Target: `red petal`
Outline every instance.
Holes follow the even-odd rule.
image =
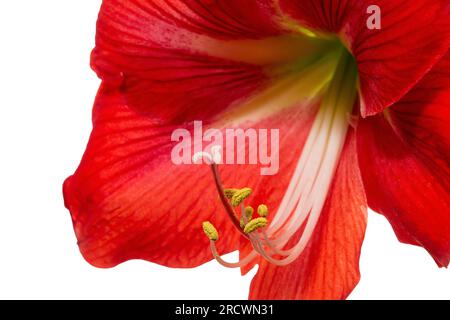
[[[281,0],[282,9],[308,27],[328,32],[339,33],[357,59],[360,78],[361,99],[363,103],[361,112],[364,117],[375,114],[396,102],[414,86],[446,52],[450,43],[450,3],[446,0],[438,0],[434,1],[424,0],[411,1],[407,0],[380,0],[375,2],[367,0],[326,0],[322,1],[310,0],[297,1]],[[381,30],[369,30],[366,25],[368,19],[367,8],[374,3],[381,8],[382,26]]]
[[[405,97],[390,109],[388,114],[369,118],[361,122],[358,131],[358,154],[369,204],[374,210],[383,214],[389,219],[400,241],[421,246],[428,250],[440,266],[448,266],[450,257],[450,129],[450,53]]]
[[[357,161],[356,150],[356,140],[353,133],[351,133],[344,149],[332,188],[312,239],[308,246],[299,258],[291,264],[285,267],[278,267],[263,261],[251,285],[250,294],[250,299],[345,299],[360,280],[359,263],[360,250],[366,228],[366,201],[358,167],[354,165]]]
[[[136,0],[129,1],[119,0],[109,0],[103,2],[97,25],[96,47],[92,55],[92,65],[101,79],[110,86],[120,88],[125,95],[128,105],[140,112],[175,122],[195,120],[209,120],[225,109],[234,106],[236,102],[249,97],[266,86],[269,80],[268,71],[275,65],[282,64],[314,55],[322,51],[327,44],[320,40],[297,36],[280,35],[281,31],[275,24],[275,12],[269,0],[247,1],[245,3],[233,1],[185,0],[148,1]]]
[[[214,204],[217,197],[212,188],[213,181],[207,168],[195,166],[177,167],[170,163],[171,133],[173,128],[161,125],[130,110],[124,103],[123,95],[107,91],[102,87],[98,96],[94,111],[94,128],[88,147],[81,163],[75,174],[67,179],[64,185],[65,204],[71,213],[80,249],[87,261],[98,267],[110,267],[130,259],[144,259],[174,267],[188,267],[195,266],[210,260],[211,254],[206,250],[208,242],[201,230],[202,221],[212,219],[220,230],[226,232],[230,235],[219,243],[221,250],[227,252],[238,247],[231,244],[237,241],[236,233],[231,231],[232,227],[215,205],[205,205],[209,202]]]
[[[179,127],[167,125],[143,116],[127,106],[123,94],[101,87],[94,111],[94,129],[86,152],[76,173],[64,183],[65,204],[71,213],[81,252],[91,264],[101,267],[110,267],[130,259],[143,259],[173,267],[193,267],[210,260],[209,244],[201,229],[201,221],[211,220],[220,231],[219,252],[225,253],[238,248],[238,233],[233,228],[220,204],[208,166],[174,165],[170,158],[172,148],[171,133]],[[288,180],[291,173],[291,161],[299,155],[316,108],[289,108],[257,123],[249,122],[241,127],[245,129],[247,124],[253,128],[280,129],[281,159],[286,160],[286,167],[282,167],[278,175],[261,179],[259,166],[221,166],[220,171],[226,187],[237,187],[252,186],[255,191],[253,199],[257,203],[271,197],[281,197],[282,190],[278,185]],[[186,124],[188,130],[192,125]]]
[[[280,32],[280,28],[275,19],[275,8],[271,0],[259,0],[242,2],[222,0],[141,0],[105,0],[102,5],[101,22],[106,22],[102,19],[107,15],[109,20],[118,27],[122,26],[130,28],[130,36],[139,34],[150,37],[167,37],[163,34],[154,34],[174,30],[171,26],[184,30],[217,38],[229,39],[242,38],[259,38],[271,35],[275,35]],[[179,36],[176,32],[170,36]]]
[[[141,112],[153,114],[165,119],[178,120],[207,119],[225,108],[238,99],[248,97],[268,80],[260,66],[214,58],[209,55],[213,47],[222,54],[223,41],[229,39],[257,39],[263,36],[267,37],[280,33],[272,20],[273,10],[267,1],[258,1],[241,3],[225,1],[191,1],[168,0],[164,1],[122,0],[109,0],[103,2],[97,26],[96,46],[92,56],[92,65],[102,79],[121,87],[126,96],[127,103]]]

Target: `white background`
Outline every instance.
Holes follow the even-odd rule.
[[[1,1],[0,8],[0,202],[0,298],[88,298],[187,299],[246,299],[251,276],[241,277],[238,271],[223,269],[213,262],[193,270],[175,270],[140,261],[129,262],[110,270],[95,269],[85,262],[78,251],[68,211],[63,206],[61,187],[64,178],[74,171],[84,150],[91,127],[91,107],[99,82],[89,65],[89,54],[94,45],[95,23],[101,0],[64,1],[60,0],[22,1]],[[361,260],[362,281],[352,295],[352,299],[450,299],[450,271],[438,269],[431,257],[422,249],[398,243],[387,220],[371,212]],[[215,291],[207,290],[203,283],[214,284]]]

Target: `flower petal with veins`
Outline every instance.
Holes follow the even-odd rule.
[[[361,113],[363,117],[379,113],[396,102],[415,85],[446,52],[450,44],[450,3],[446,0],[419,0],[415,1],[403,0],[379,0],[375,2],[370,0],[304,0],[300,1],[280,0],[280,7],[283,12],[305,26],[314,29],[324,32],[339,34],[357,60],[360,78],[361,102]],[[382,25],[381,30],[369,30],[366,26],[366,22],[370,15],[367,14],[367,8],[375,3],[381,10]]]
[[[385,215],[393,226],[399,239],[404,242],[421,246],[428,250],[440,267],[449,265],[450,257],[450,133],[450,53],[407,95],[390,109],[385,116],[381,115],[361,121],[358,130],[358,151],[360,164],[369,204],[372,209]]]

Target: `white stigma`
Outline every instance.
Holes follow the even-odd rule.
[[[196,164],[202,164],[204,160],[204,162],[209,165],[216,164],[220,164],[222,160],[221,148],[223,148],[220,146],[213,146],[211,149],[211,153],[205,152],[204,151],[195,153],[192,158],[193,163]]]

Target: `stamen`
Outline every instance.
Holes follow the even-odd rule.
[[[245,207],[244,202],[252,193],[251,188],[235,189],[223,189],[216,163],[211,155],[212,162],[211,166],[219,195],[228,215],[241,234],[250,240],[254,250],[242,260],[236,263],[230,263],[223,260],[218,253],[215,243],[218,239],[218,232],[210,222],[204,222],[203,228],[210,241],[211,250],[215,259],[221,264],[227,267],[234,268],[240,267],[250,262],[259,255],[269,262],[278,266],[285,266],[296,260],[306,247],[312,236],[318,222],[331,186],[347,136],[347,132],[350,125],[348,115],[352,112],[356,96],[357,69],[352,57],[346,52],[342,51],[338,66],[330,83],[306,142],[287,190],[269,228],[267,219],[269,212],[268,207],[264,204],[260,204],[257,209],[258,218],[253,218],[254,210],[251,206]],[[241,217],[240,222],[234,208],[241,206]],[[291,248],[285,248],[294,236],[296,241]]]
[[[314,146],[321,144],[316,142],[321,131],[326,114],[324,108],[320,108],[314,123],[304,147],[299,161],[287,190],[281,202],[278,212],[291,213],[295,206],[295,199],[299,199],[306,184],[304,180],[305,175],[308,171],[304,170],[308,163],[319,163],[316,161],[310,161],[311,154]],[[288,218],[284,215],[276,213],[270,227],[271,232],[274,233],[279,230]]]
[[[217,248],[214,241],[210,241],[210,247],[213,257],[223,266],[229,268],[239,268],[245,266],[258,256],[258,253],[254,251],[250,252],[245,258],[236,263],[231,263],[226,261],[222,258],[218,252]]]
[[[245,207],[243,211],[244,211],[241,218],[240,223],[241,228],[244,229],[246,224],[253,219],[254,209],[250,206],[247,207]]]
[[[236,207],[240,205],[245,199],[249,197],[252,192],[252,189],[248,188],[244,188],[242,189],[241,189],[234,194],[231,200],[231,205],[234,207]]]
[[[244,229],[244,232],[248,234],[253,232],[261,228],[263,228],[267,226],[268,222],[266,218],[261,217],[259,218],[254,219],[247,223]]]
[[[269,257],[269,261],[278,265],[287,265],[296,259],[303,251],[309,241],[316,226],[330,187],[335,171],[337,167],[349,125],[347,115],[352,110],[356,96],[356,66],[349,55],[345,52],[324,100],[320,112],[325,112],[324,118],[319,118],[314,125],[303,151],[297,169],[302,168],[301,172],[296,172],[290,186],[294,185],[285,196],[279,210],[275,218],[277,225],[272,224],[269,230],[269,234],[282,231],[279,237],[275,240],[276,248],[283,247],[299,230],[303,228],[302,234],[297,242],[290,250],[285,250],[291,254],[281,261]],[[318,132],[315,132],[316,128],[320,128]]]
[[[237,191],[239,191],[239,189],[224,189],[224,195],[225,195],[227,199],[232,199],[232,198]]]
[[[209,221],[205,221],[202,225],[205,234],[211,241],[215,241],[214,242],[218,240],[219,236],[217,229],[215,228],[213,224],[212,225]]]
[[[267,217],[268,215],[268,209],[266,205],[262,204],[258,206],[257,213],[258,211],[259,216],[263,217]]]
[[[262,234],[264,238],[264,244],[265,244],[272,250],[274,254],[283,256],[287,256],[291,254],[292,250],[281,250],[277,248],[275,244],[271,241],[266,231],[264,230],[263,229]]]
[[[248,206],[246,207],[245,208],[245,213],[244,211],[246,218],[250,221],[252,219],[254,212],[254,211],[253,207],[249,206]]]
[[[282,260],[276,259],[270,256],[264,249],[261,242],[257,239],[255,239],[252,235],[251,240],[252,244],[255,250],[267,261],[275,265],[280,266],[284,266],[290,263],[286,263],[287,259],[289,259],[289,257],[285,259]]]

